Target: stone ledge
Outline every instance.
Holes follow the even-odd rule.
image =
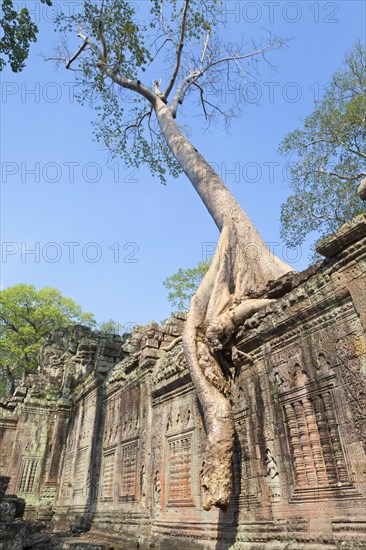
[[[316,247],[317,252],[327,258],[331,258],[340,252],[345,248],[356,241],[366,236],[366,214],[360,214],[360,215],[341,226],[336,232],[320,241]]]

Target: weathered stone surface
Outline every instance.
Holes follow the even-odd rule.
[[[358,216],[345,224],[335,233],[321,240],[316,248],[317,252],[329,258],[341,251],[346,247],[355,242],[358,241],[366,236],[366,214]]]
[[[60,545],[51,533],[42,532],[47,526],[46,524],[37,522],[25,522],[21,520],[23,516],[25,508],[25,500],[19,498],[14,495],[6,495],[6,491],[9,481],[9,477],[0,476],[0,486],[1,490],[0,497],[0,550],[21,550],[25,549],[44,550],[60,550]]]
[[[52,335],[40,354],[40,372],[0,410],[0,470],[11,478],[10,487],[27,501],[27,516],[52,519],[56,529],[71,530],[76,536],[89,529],[88,535],[61,541],[63,548],[146,548],[187,550],[191,548],[250,550],[334,550],[366,547],[366,485],[365,466],[366,427],[364,410],[366,391],[366,217],[360,216],[327,240],[320,248],[328,258],[300,274],[291,274],[269,284],[265,294],[277,300],[248,319],[237,331],[235,339],[235,364],[226,356],[227,381],[235,419],[234,489],[228,510],[204,510],[201,482],[206,435],[201,413],[185,362],[181,340],[186,316],[175,316],[162,326],[155,323],[136,328],[128,337],[102,335],[80,327]]]

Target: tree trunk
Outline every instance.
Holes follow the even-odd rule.
[[[11,368],[12,367],[7,367],[6,370],[9,383],[9,394],[10,396],[14,394],[15,390],[15,377]]]
[[[204,508],[208,510],[213,506],[228,506],[232,488],[232,459],[234,439],[234,424],[229,397],[229,385],[220,365],[219,352],[230,340],[237,326],[246,318],[267,304],[270,300],[251,299],[252,295],[265,287],[269,280],[273,280],[290,271],[290,267],[271,254],[248,217],[208,163],[182,134],[174,120],[170,108],[157,98],[154,107],[160,128],[171,151],[196,190],[210,213],[221,233],[217,249],[211,266],[192,301],[183,337],[183,344],[188,367],[203,411],[207,438],[207,443],[202,473],[202,483],[205,493]]]

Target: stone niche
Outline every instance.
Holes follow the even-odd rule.
[[[82,326],[51,335],[40,355],[39,373],[0,408],[0,474],[10,476],[11,489],[27,502],[26,513],[31,516],[52,518],[54,529],[87,531],[100,541],[131,548],[191,549],[279,550],[366,549],[365,403],[366,385],[366,220],[363,214],[320,243],[319,250],[326,259],[305,271],[270,283],[265,294],[277,300],[247,320],[237,333],[235,343],[243,358],[230,384],[236,434],[233,465],[234,489],[228,510],[203,511],[201,480],[206,435],[200,409],[187,369],[180,340],[186,316],[177,314],[162,326],[154,323],[136,329],[127,337],[94,333]]]

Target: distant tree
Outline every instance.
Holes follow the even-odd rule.
[[[38,27],[32,20],[28,9],[25,5],[19,12],[14,5],[13,0],[2,0],[0,24],[1,29],[0,50],[0,72],[9,63],[13,72],[19,72],[24,69],[26,60],[29,54],[30,43],[37,40]],[[52,0],[39,0],[50,7],[52,4]]]
[[[196,267],[185,269],[180,268],[176,273],[168,277],[163,281],[163,285],[169,290],[168,299],[170,303],[174,306],[175,310],[174,312],[186,311],[189,309],[190,301],[195,294],[199,287],[212,262],[212,258],[208,260],[199,262]]]
[[[20,284],[0,291],[0,374],[1,380],[0,397],[8,393],[12,394],[19,380],[34,372],[37,366],[37,356],[47,334],[56,329],[76,323],[81,323],[94,326],[95,322],[92,314],[82,312],[81,307],[70,298],[64,298],[56,288],[46,287],[38,291],[33,285]]]
[[[281,221],[281,235],[289,247],[301,244],[310,232],[317,231],[322,236],[327,233],[332,232],[340,225],[362,211],[363,207],[362,202],[357,194],[357,185],[366,175],[366,47],[357,40],[352,50],[345,58],[343,65],[334,75],[322,98],[315,105],[314,111],[305,119],[301,129],[297,129],[286,136],[280,147],[280,151],[294,162],[290,170],[291,178],[290,186],[293,192],[282,206]]]
[[[100,331],[113,334],[118,334],[122,335],[130,333],[135,325],[135,323],[125,323],[127,324],[119,323],[112,319],[108,320],[100,323],[98,323],[96,328]]]
[[[121,329],[121,325],[117,322],[111,319],[108,320],[103,322],[102,322],[97,325],[97,329],[103,332],[114,334],[119,334]]]

